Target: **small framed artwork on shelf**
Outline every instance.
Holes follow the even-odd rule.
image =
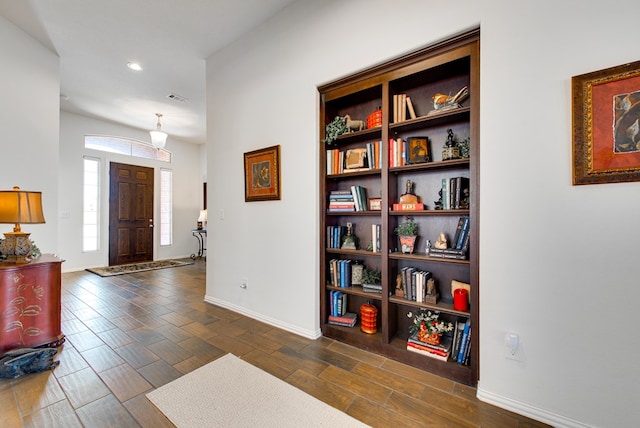
[[[245,194],[245,202],[272,200],[281,200],[280,167],[280,146],[278,145],[244,153]]]
[[[380,198],[369,198],[368,203],[369,201],[369,210],[372,211],[381,211],[382,207],[382,199]]]
[[[408,157],[408,164],[415,164],[429,162],[430,158],[429,141],[428,137],[410,137],[407,139],[408,147],[407,153]]]
[[[573,181],[574,185],[640,181],[640,61],[630,63],[572,77]]]

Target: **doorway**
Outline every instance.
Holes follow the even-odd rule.
[[[153,261],[153,242],[154,172],[153,168],[110,162],[109,223],[109,266],[131,263],[149,261]]]

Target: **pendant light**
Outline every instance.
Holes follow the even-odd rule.
[[[157,118],[157,126],[156,130],[149,131],[151,138],[151,143],[156,149],[161,149],[165,147],[166,141],[168,134],[162,131],[161,128],[160,118],[163,116],[161,113],[156,113]]]

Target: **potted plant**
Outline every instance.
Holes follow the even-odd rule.
[[[394,232],[399,236],[400,240],[401,249],[402,253],[406,253],[410,254],[413,253],[417,237],[418,225],[415,221],[411,219],[407,219],[406,221],[401,223],[395,228]]]
[[[419,309],[414,316],[413,312],[408,312],[407,317],[409,318],[413,318],[413,322],[409,327],[410,336],[415,338],[420,341],[430,344],[436,345],[440,343],[440,339],[443,333],[453,331],[453,325],[451,322],[447,323],[439,319],[440,312],[423,309]]]
[[[330,123],[326,125],[325,130],[325,137],[323,140],[323,142],[329,145],[334,141],[341,135],[347,132],[347,121],[346,117],[336,116]]]
[[[382,274],[380,270],[364,268],[362,276],[362,287],[364,292],[381,293],[382,291],[382,286],[381,284]]]
[[[374,269],[363,268],[362,281],[363,284],[373,285],[377,285],[381,284],[381,271]]]

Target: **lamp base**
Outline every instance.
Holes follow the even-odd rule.
[[[22,264],[31,262],[32,258],[31,257],[32,245],[29,239],[30,233],[21,232],[8,232],[4,233],[5,239],[0,248],[0,253],[7,255],[7,262],[11,263]]]

